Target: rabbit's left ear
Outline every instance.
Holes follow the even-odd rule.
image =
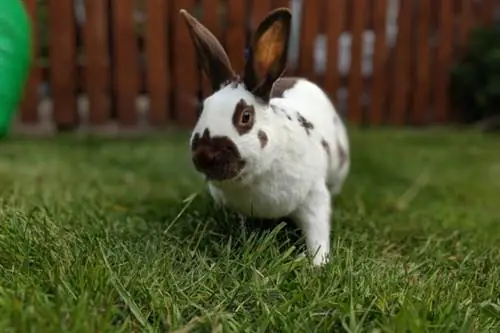
[[[259,25],[254,35],[245,67],[245,71],[243,80],[248,90],[252,91],[255,95],[267,102],[269,99],[270,92],[273,84],[282,74],[286,68],[288,47],[291,24],[291,14],[289,10],[285,8],[278,8],[270,13]]]

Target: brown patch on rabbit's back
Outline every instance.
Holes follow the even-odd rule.
[[[330,157],[330,147],[328,143],[325,139],[322,139],[321,141],[321,145],[322,145],[328,157],[329,159]]]
[[[337,139],[337,146],[339,162],[339,167],[341,167],[346,163],[348,156],[348,155],[345,149]]]
[[[270,94],[270,98],[279,98],[283,97],[285,92],[288,90],[292,89],[295,85],[297,83],[298,79],[290,77],[285,77],[277,80],[273,85],[273,87]]]
[[[314,130],[314,125],[300,114],[301,113],[297,113],[297,119],[299,122],[300,126],[302,126],[305,130],[308,136],[309,134],[310,136],[310,132],[313,128]]]

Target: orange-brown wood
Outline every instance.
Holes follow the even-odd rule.
[[[251,16],[251,28],[252,28],[254,32],[260,22],[268,15],[271,10],[271,4],[270,0],[254,0],[252,1]]]
[[[72,2],[64,1],[51,0],[48,2],[49,16],[49,52],[50,58],[49,62],[51,71],[50,76],[51,91],[53,102],[54,118],[56,125],[60,128],[68,129],[77,126],[78,120],[76,98],[76,55],[75,22],[74,11]]]
[[[288,0],[272,0],[271,5],[272,3],[272,8],[276,8],[283,7],[290,8],[290,1]]]
[[[325,80],[324,84],[325,90],[336,103],[337,101],[337,92],[340,86],[341,78],[338,70],[339,60],[339,39],[345,25],[345,18],[346,0],[329,0],[326,4],[326,10],[328,18],[326,24],[326,31],[328,44],[326,73],[325,76]]]
[[[430,60],[429,33],[431,22],[431,2],[436,0],[420,0],[419,3],[417,35],[417,50],[416,73],[416,86],[414,102],[411,118],[412,124],[417,125],[421,125],[428,119],[430,90]]]
[[[386,0],[377,0],[374,5],[373,18],[374,31],[376,36],[374,48],[373,69],[373,75],[371,93],[370,122],[375,125],[379,124],[383,122],[384,102],[386,101],[387,91],[385,85],[387,81],[388,71],[387,63],[388,59],[388,53],[386,35],[386,17],[388,1]]]
[[[234,70],[238,73],[242,73],[244,68],[245,60],[244,54],[245,48],[245,33],[246,35],[245,26],[245,0],[231,0],[228,4],[228,20],[226,48]]]
[[[195,14],[194,8],[196,4],[196,0],[174,0],[174,6],[173,16],[175,24],[173,50],[174,60],[174,78],[173,87],[175,94],[174,102],[176,115],[180,126],[185,127],[191,126],[195,123],[197,115],[197,103],[196,92],[198,88],[199,78],[194,47],[185,22],[178,11],[183,8],[193,15]]]
[[[90,107],[89,120],[91,124],[98,125],[106,123],[110,119],[109,100],[110,76],[108,46],[109,42],[108,33],[108,8],[103,0],[86,0],[85,5],[86,19],[83,32],[83,37],[85,60],[85,68],[86,86]]]
[[[412,14],[412,1],[401,1],[400,6],[398,20],[399,29],[395,54],[395,66],[394,79],[391,100],[393,106],[390,118],[391,125],[402,125],[405,123],[409,97],[411,66],[411,48],[412,44],[411,35],[411,26],[412,22],[411,18]]]
[[[38,123],[39,119],[38,114],[38,86],[41,80],[41,70],[37,62],[39,53],[38,50],[39,43],[37,38],[38,22],[36,13],[37,13],[37,0],[24,0],[24,5],[31,20],[32,30],[32,39],[31,53],[32,61],[28,78],[24,90],[23,98],[20,107],[20,118],[23,123],[32,125]]]
[[[352,38],[351,45],[351,63],[349,75],[348,92],[348,107],[347,116],[350,121],[356,124],[362,123],[363,119],[362,108],[360,104],[360,99],[363,93],[362,60],[362,39],[365,26],[365,22],[366,8],[367,4],[366,0],[352,0],[354,10],[352,12],[352,27],[351,34]]]
[[[482,21],[483,25],[487,26],[491,26],[493,22],[493,15],[495,6],[494,5],[494,0],[482,0]]]
[[[470,32],[474,25],[473,5],[472,0],[461,0],[461,9],[459,21],[459,37],[461,49],[462,49],[467,45],[469,37]]]
[[[318,83],[318,78],[315,72],[315,64],[314,57],[315,41],[319,31],[320,13],[320,4],[318,0],[307,0],[307,6],[302,6],[302,16],[300,42],[299,63],[298,70],[300,75]]]
[[[168,121],[170,81],[169,64],[169,57],[167,41],[169,29],[168,20],[168,8],[167,3],[163,0],[147,0],[146,5],[147,20],[146,25],[146,45],[147,67],[147,82],[150,101],[150,108],[148,116],[149,123],[153,126],[164,126]]]
[[[113,0],[113,43],[114,77],[114,88],[115,88],[118,118],[120,124],[127,127],[136,125],[138,120],[138,115],[136,105],[136,101],[138,93],[139,78],[138,61],[138,54],[133,16],[134,10],[134,0]]]
[[[439,38],[437,50],[435,89],[435,115],[434,122],[441,123],[448,121],[449,117],[449,85],[450,83],[449,72],[453,59],[453,24],[454,0],[440,0],[440,11],[438,21]]]

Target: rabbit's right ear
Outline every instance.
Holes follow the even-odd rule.
[[[203,70],[211,83],[212,88],[215,92],[220,89],[223,83],[235,77],[234,69],[233,71],[228,57],[222,46],[215,36],[202,24],[185,10],[181,8],[180,13],[184,18],[189,30],[190,36],[194,44],[197,54],[202,66]]]

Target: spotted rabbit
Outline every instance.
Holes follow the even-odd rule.
[[[340,193],[350,168],[349,145],[346,128],[328,97],[321,88],[307,79],[282,76],[285,70],[292,14],[286,8],[272,10],[256,29],[249,50],[244,72],[241,77],[235,73],[225,51],[214,35],[196,19],[185,10],[179,11],[186,23],[204,72],[210,81],[213,92],[203,102],[203,109],[190,138],[190,145],[193,163],[197,171],[206,177],[210,194],[216,202],[247,216],[270,219],[289,217],[300,227],[305,236],[308,252],[313,258],[313,265],[321,265],[328,262],[330,250],[331,197]]]

